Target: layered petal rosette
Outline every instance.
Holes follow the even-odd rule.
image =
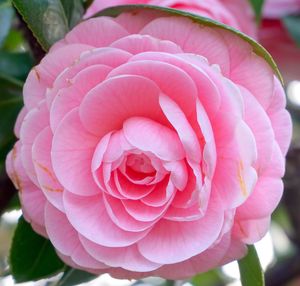
[[[19,140],[7,158],[7,172],[19,190],[24,216],[38,233],[50,239],[60,257],[71,266],[98,274],[107,272],[119,278],[136,278],[154,275],[172,279],[188,277],[241,257],[246,253],[246,245],[258,241],[267,231],[271,214],[281,198],[283,188],[281,178],[284,172],[284,158],[291,139],[291,119],[285,108],[285,96],[280,83],[270,65],[257,52],[259,46],[228,28],[212,22],[207,27],[186,17],[156,11],[152,8],[124,13],[115,18],[103,17],[89,19],[76,26],[64,39],[54,45],[38,66],[32,69],[24,87],[24,107],[17,120],[15,131]]]

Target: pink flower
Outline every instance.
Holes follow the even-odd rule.
[[[262,26],[259,32],[259,39],[262,45],[268,50],[275,60],[279,67],[279,68],[283,75],[285,82],[289,82],[293,80],[300,80],[300,48],[296,44],[289,34],[286,28],[283,24],[281,20],[264,19],[262,23]]]
[[[202,26],[184,17],[168,16],[162,13],[137,11],[122,14],[116,18],[105,17],[89,19],[75,27],[63,40],[53,46],[45,58],[30,73],[24,87],[24,107],[18,118],[15,129],[19,140],[7,157],[7,172],[19,190],[25,218],[37,232],[50,239],[61,258],[69,265],[98,274],[107,272],[116,277],[136,278],[154,275],[172,279],[188,277],[241,257],[246,253],[246,246],[259,240],[267,231],[271,214],[281,198],[283,187],[281,179],[284,172],[284,158],[291,139],[291,119],[285,108],[285,98],[283,90],[273,71],[263,58],[255,54],[251,45],[232,32],[220,28]]]
[[[280,71],[281,71],[286,82],[294,80],[300,80],[300,49],[292,38],[287,29],[284,25],[281,18],[290,14],[300,14],[300,0],[268,0],[265,4],[263,13],[264,19],[258,34],[259,42],[268,50],[275,60],[279,67]]]
[[[196,14],[207,17],[233,27],[241,31],[254,38],[256,38],[257,30],[253,13],[248,0],[108,0],[95,0],[84,17],[89,17],[103,9],[113,6],[119,5],[140,4],[146,4],[159,6],[163,6],[190,12]]]
[[[264,9],[263,13],[265,18],[271,18],[273,19],[280,18],[287,15],[291,14],[300,13],[300,0],[266,0],[264,4]]]

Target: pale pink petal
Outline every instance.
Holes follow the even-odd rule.
[[[184,151],[181,143],[177,135],[173,130],[150,119],[142,117],[132,117],[126,120],[123,125],[123,132],[125,137],[131,145],[142,151],[154,153],[158,158],[168,161],[182,160],[185,156]]]
[[[291,141],[292,135],[292,120],[290,115],[287,110],[283,109],[275,113],[269,114],[275,135],[275,138],[278,143],[279,146],[283,155],[284,156],[285,156],[288,150]]]
[[[203,218],[195,221],[185,222],[177,222],[162,220],[155,225],[145,238],[138,242],[138,247],[142,255],[151,261],[158,263],[170,264],[183,261],[204,251],[211,246],[218,237],[223,224],[223,216],[222,211],[218,211],[216,205],[212,204]]]
[[[134,12],[138,14],[135,15],[141,15],[138,17],[132,17],[132,13],[121,13],[117,18],[116,16],[115,21],[121,25],[124,28],[131,34],[138,34],[142,28],[151,21],[156,18],[160,15],[159,11],[150,11],[143,10],[145,11],[140,10],[142,11],[138,11]],[[150,0],[139,0],[139,3],[143,3],[148,4],[146,3]],[[126,0],[128,5],[130,3],[128,2],[136,3],[136,0]]]
[[[56,78],[64,69],[72,64],[79,56],[82,52],[92,48],[91,46],[78,44],[69,45],[60,49],[56,50],[44,57],[40,64],[32,69],[24,85],[23,93],[25,106],[30,109],[38,105],[41,100],[45,99],[45,95],[46,89],[51,87],[53,83]]]
[[[118,39],[128,35],[128,32],[120,25],[115,22],[112,18],[106,17],[96,18],[89,19],[83,22],[78,25],[67,34],[65,38],[65,43],[69,45],[75,43],[80,43],[90,45],[96,47],[105,47],[113,42]]]
[[[110,131],[121,129],[124,121],[133,116],[142,116],[151,119],[156,120],[161,123],[165,123],[166,120],[159,108],[158,103],[159,89],[152,81],[144,77],[128,75],[124,75],[108,79],[88,93],[82,102],[80,108],[80,117],[85,128],[101,138]]]
[[[141,199],[141,203],[142,202],[146,205],[152,207],[159,207],[165,205],[168,201],[176,192],[174,185],[167,175],[161,182],[157,183],[151,193]]]
[[[183,191],[187,184],[188,178],[188,173],[186,164],[187,163],[182,160],[180,161],[177,160],[177,161],[168,162],[164,163],[164,168],[168,171],[170,172],[170,179],[173,184],[178,190]]]
[[[122,200],[122,204],[123,204],[127,212],[135,219],[144,222],[149,222],[162,218],[172,200],[172,196],[164,205],[155,207],[148,205],[144,204],[142,201],[136,200]],[[174,192],[170,194],[174,195]]]
[[[154,272],[155,274],[163,277],[169,279],[176,279],[174,280],[182,279],[186,279],[192,277],[196,273],[202,273],[214,268],[218,266],[222,260],[224,256],[228,250],[230,243],[230,235],[228,234],[223,237],[223,238],[218,244],[206,250],[200,254],[192,257],[189,259],[182,262],[177,263],[163,266]]]
[[[210,69],[205,70],[205,72],[203,68],[208,66],[208,63],[203,64],[203,61],[206,62],[205,58],[199,55],[193,54],[181,54],[175,55],[166,53],[152,52],[147,52],[132,56],[131,61],[137,61],[139,64],[146,60],[150,64],[157,62],[163,62],[168,63],[178,68],[182,71],[189,75],[193,82],[196,86],[198,91],[198,96],[205,107],[206,112],[212,117],[220,107],[220,93],[216,85],[212,79],[211,80],[211,75],[206,73]],[[163,71],[160,75],[163,79],[162,83],[166,84],[168,82],[168,78],[165,78],[165,74]],[[190,99],[184,103],[179,101],[181,106],[185,106],[185,104],[190,104]],[[156,73],[150,73],[146,76],[150,76],[154,79]],[[168,84],[177,85],[177,79],[176,81],[172,81]],[[173,95],[165,90],[164,93],[172,97]],[[135,72],[140,72],[137,68]],[[177,89],[180,88],[181,83]],[[185,96],[191,96],[186,94]],[[211,104],[212,101],[215,104]],[[124,69],[120,67],[119,69]],[[160,87],[163,88],[163,85]]]
[[[147,234],[147,231],[135,232],[131,232],[125,231],[120,228],[112,221],[108,215],[101,195],[91,196],[81,196],[75,195],[65,190],[64,195],[64,202],[66,214],[70,222],[79,233],[88,239],[103,246],[112,247],[121,247],[130,245],[138,241]]]
[[[268,117],[265,111],[262,107],[254,97],[254,96],[245,89],[241,87],[241,90],[243,97],[245,109],[245,117],[244,119],[246,123],[250,128],[255,138],[257,148],[258,158],[256,168],[258,171],[269,163],[272,153],[272,148],[269,147],[272,146],[274,139],[274,134],[270,119]]]
[[[244,59],[233,69],[231,69],[230,78],[232,81],[244,87],[250,91],[265,110],[270,106],[274,86],[273,83],[273,72],[271,68],[264,59],[252,52]],[[253,70],[257,72],[254,73],[249,73],[249,70]]]
[[[281,198],[283,191],[283,181],[279,178],[273,178],[262,176],[260,176],[253,192],[243,205],[240,206],[237,210],[236,219],[240,220],[255,219],[265,217],[272,213],[278,204]]]
[[[98,142],[98,138],[94,136],[85,130],[80,120],[78,112],[78,108],[75,108],[66,115],[54,133],[51,156],[54,172],[59,181],[65,188],[74,193],[87,196],[98,193],[100,191],[93,178],[91,168],[91,163],[94,150]]]
[[[32,154],[35,169],[40,187],[49,202],[53,204],[57,208],[62,211],[64,210],[62,199],[63,188],[57,179],[54,173],[51,160],[51,153],[52,139],[53,135],[50,129],[50,127],[46,127],[36,138],[32,147]]]
[[[111,219],[117,226],[126,231],[138,232],[143,231],[149,229],[154,223],[155,225],[155,220],[146,222],[142,221],[139,221],[135,219],[130,215],[128,213],[125,209],[121,201],[121,200],[113,198],[112,196],[103,194],[103,197],[107,212]]]
[[[225,43],[222,37],[214,30],[212,28],[196,25],[189,19],[181,17],[160,17],[160,18],[153,20],[140,31],[141,34],[147,34],[163,40],[169,40],[180,46],[184,52],[190,53],[199,54],[207,58],[210,64],[219,64],[224,74],[227,75],[229,71],[230,64],[229,63],[229,54]]]
[[[139,60],[135,61],[132,61],[117,68],[112,71],[109,75],[110,77],[120,76],[124,74],[130,74],[140,76],[142,76],[151,80],[157,85],[162,93],[169,97],[177,103],[183,111],[186,116],[190,119],[195,113],[195,100],[197,96],[197,89],[193,80],[186,72],[179,68],[171,64],[152,60]]]
[[[201,159],[201,151],[198,139],[195,133],[184,114],[180,107],[171,99],[166,96],[161,95],[159,99],[160,105],[165,115],[173,126],[176,131],[177,131],[178,135],[186,153],[187,158],[188,162],[192,162],[199,163]]]
[[[127,62],[131,55],[127,52],[117,49],[106,47],[104,48],[97,48],[90,50],[85,51],[81,53],[79,57],[70,66],[66,68],[59,74],[55,80],[51,89],[47,89],[46,95],[47,101],[49,108],[50,108],[54,99],[62,88],[69,87],[71,83],[73,78],[81,71],[91,66],[96,65],[103,65],[111,67],[115,67]]]
[[[17,118],[16,121],[14,128],[14,132],[17,138],[20,138],[20,130],[24,119],[28,112],[27,108],[24,105],[23,107],[19,113]]]
[[[110,67],[103,65],[93,65],[86,68],[79,72],[71,81],[71,85],[65,88],[60,89],[52,104],[50,112],[50,121],[52,130],[56,131],[55,130],[65,115],[74,108],[80,105],[82,100],[89,90],[90,90],[95,86],[100,83],[104,80],[111,69]]]
[[[96,244],[82,236],[79,237],[85,249],[94,257],[98,260],[104,262],[110,266],[115,267],[121,267],[127,270],[132,271],[138,271],[142,272],[151,271],[157,269],[161,265],[149,261],[140,254],[135,244],[131,246],[120,248],[122,247],[114,247],[112,248],[104,247],[98,244]]]
[[[249,244],[253,244],[258,241],[262,239],[267,232],[270,226],[270,219],[271,219],[270,215],[266,217],[258,219],[250,220],[237,220],[233,228],[233,236],[237,238],[243,242]]]
[[[152,51],[167,52],[172,54],[174,53],[178,53],[182,52],[181,48],[173,42],[164,40],[160,40],[156,38],[154,38],[148,35],[141,35],[133,34],[135,35],[130,35],[126,37],[124,37],[112,43],[111,46],[112,47],[121,49],[131,53],[132,54],[138,54],[143,52]]]
[[[72,227],[67,219],[66,215],[58,210],[50,204],[48,203],[45,208],[45,220],[46,228],[49,238],[57,250],[64,255],[71,257],[74,262],[82,267],[92,268],[96,269],[107,268],[106,265],[96,260],[85,251],[78,237],[78,234],[74,228]]]
[[[127,179],[126,178],[121,172],[114,171],[113,178],[116,186],[121,195],[125,198],[130,199],[140,199],[146,196],[151,192],[155,192],[155,186],[151,185],[138,185],[133,183]]]
[[[21,151],[21,155],[24,168],[27,174],[32,181],[38,186],[39,186],[32,158],[32,146],[35,139],[38,135],[44,128],[48,126],[49,122],[49,113],[44,99],[38,106],[30,111],[26,116],[21,127],[20,133],[20,137],[22,144]]]

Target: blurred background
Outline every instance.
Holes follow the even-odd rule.
[[[284,196],[280,205],[274,213],[270,230],[264,238],[256,245],[262,266],[266,274],[266,286],[300,286],[300,280],[300,142],[300,47],[299,43],[300,27],[299,15],[280,15],[280,19],[266,14],[260,25],[259,32],[259,39],[272,54],[282,70],[286,85],[288,107],[292,115],[294,124],[294,133],[293,142],[288,154]],[[8,262],[8,256],[13,233],[21,213],[16,191],[5,173],[5,156],[15,140],[13,130],[15,119],[22,105],[22,87],[28,73],[32,66],[38,63],[44,53],[11,5],[8,0],[0,0],[0,152],[0,286],[7,286],[15,285],[9,273]],[[189,281],[167,281],[156,278],[151,278],[140,281],[116,280],[104,274],[100,277],[85,284],[90,286],[99,285],[184,285],[218,286],[227,285],[236,286],[240,285],[238,267],[236,261],[223,267],[195,277]],[[55,285],[61,274],[52,279],[19,284],[24,286],[39,285]]]

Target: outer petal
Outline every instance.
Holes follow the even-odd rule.
[[[177,222],[162,220],[154,226],[145,238],[138,242],[138,247],[142,255],[153,262],[166,264],[170,264],[183,261],[204,251],[212,245],[219,235],[223,224],[223,213],[217,210],[217,206],[212,203],[204,217],[196,221],[184,222]]]

